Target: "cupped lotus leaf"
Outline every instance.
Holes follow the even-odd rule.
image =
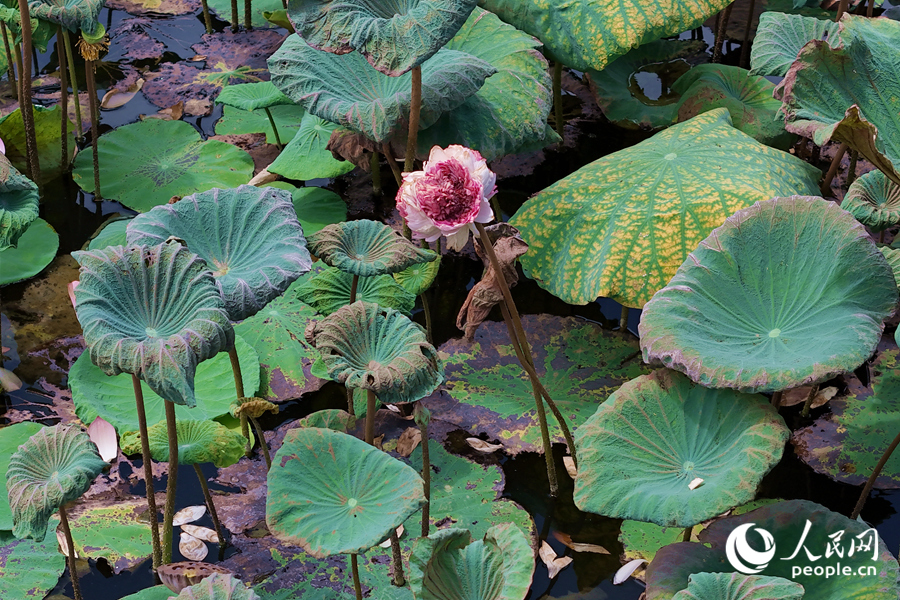
[[[720,107],[662,131],[642,143],[604,157],[579,170],[529,199],[509,222],[519,229],[530,250],[519,259],[527,275],[553,294],[569,303],[585,304],[603,295],[631,307],[642,307],[656,291],[662,288],[697,244],[736,210],[776,196],[800,193],[817,194],[820,171],[787,153],[767,147],[731,126],[728,110]]]
[[[268,144],[276,144],[277,142],[273,132],[271,123],[264,111],[246,111],[226,105],[223,110],[223,116],[215,123],[215,134],[220,135],[258,133],[264,133]],[[291,105],[280,105],[274,106],[269,109],[278,130],[279,138],[283,144],[287,144],[296,135],[303,117],[306,113],[303,108],[292,103]]]
[[[682,374],[664,369],[634,379],[618,389],[574,435],[579,459],[574,495],[575,505],[585,511],[611,517],[648,521],[665,526],[690,527],[752,499],[763,476],[779,461],[790,432],[777,412],[763,396],[703,387],[692,382]],[[688,485],[696,478],[703,478],[703,485],[692,490]]]
[[[460,144],[478,151],[489,161],[505,155],[524,151],[535,146],[542,147],[559,141],[559,136],[546,126],[551,104],[551,82],[546,61],[539,51],[540,42],[529,35],[503,22],[496,15],[476,7],[461,29],[445,48],[466,53],[488,62],[498,71],[486,80],[481,88],[461,105],[441,116],[435,124],[419,133],[418,153],[426,157],[433,146],[447,147],[452,144]]]
[[[436,253],[418,247],[385,224],[370,220],[357,220],[328,226],[310,237],[309,248],[312,253],[329,265],[351,274],[366,277],[399,272],[414,264],[434,261],[437,257]]]
[[[186,122],[150,119],[115,129],[98,139],[98,148],[101,178],[101,191],[104,198],[114,199],[139,212],[144,212],[155,206],[167,203],[174,196],[181,197],[216,187],[236,187],[250,180],[253,170],[253,161],[247,153],[230,144],[214,140],[203,141],[195,128]],[[94,187],[92,158],[90,153],[80,153],[74,162],[73,178],[84,191],[93,192]]]
[[[673,600],[802,600],[805,591],[802,585],[780,577],[769,577],[736,573],[698,573],[690,575],[687,588],[675,594]]]
[[[303,116],[296,134],[271,164],[266,169],[287,178],[304,181],[320,178],[333,178],[351,171],[355,168],[352,162],[335,159],[327,145],[332,133],[339,126],[308,113]]]
[[[472,343],[462,338],[450,340],[439,348],[445,361],[446,389],[423,401],[436,419],[452,423],[475,436],[486,434],[488,438],[502,441],[506,453],[513,455],[523,452],[542,452],[541,432],[529,378],[518,362],[505,325],[501,322],[487,321],[480,326]],[[531,346],[538,375],[571,428],[578,429],[608,396],[625,382],[647,371],[640,359],[638,345],[633,338],[610,332],[594,324],[575,318],[564,318],[547,315],[522,315],[522,323]],[[554,419],[547,419],[551,441],[562,443],[565,439]]]
[[[312,427],[325,428],[346,433],[356,425],[356,417],[341,409],[326,409],[317,411],[302,419],[297,422],[298,427]]]
[[[639,328],[644,361],[660,363],[683,372],[702,385],[732,388],[747,392],[773,392],[820,382],[857,367],[872,354],[881,337],[884,319],[891,315],[899,298],[892,271],[862,225],[832,202],[812,197],[795,196],[760,202],[731,216],[693,251],[666,287],[659,291],[644,309]]]
[[[612,60],[645,43],[674,35],[699,26],[708,18],[719,12],[729,4],[728,0],[700,0],[688,3],[682,0],[661,0],[641,3],[636,0],[584,0],[574,3],[569,0],[480,0],[479,5],[495,14],[508,23],[540,39],[549,58],[579,70],[602,70]]]
[[[434,261],[414,264],[401,271],[393,273],[393,277],[396,282],[413,295],[417,296],[423,293],[430,288],[438,273],[441,261],[439,255]]]
[[[232,402],[230,412],[233,417],[238,418],[246,414],[248,417],[257,419],[267,412],[278,414],[279,411],[278,406],[261,398],[251,397],[243,397]]]
[[[28,0],[28,7],[30,15],[62,26],[71,31],[77,32],[80,30],[89,35],[94,35],[99,25],[98,20],[99,14],[104,6],[104,0]]]
[[[48,527],[50,535],[45,537],[40,543],[30,540],[11,540],[0,542],[0,597],[19,600],[43,600],[57,584],[66,567],[66,558],[59,552],[59,545],[54,532],[60,522],[54,517]]]
[[[26,421],[21,423],[17,423],[0,429],[0,531],[7,531],[13,529],[12,513],[10,509],[6,484],[6,472],[12,455],[20,445],[24,444],[31,436],[41,430],[44,426],[38,423]]]
[[[384,142],[405,126],[411,103],[411,74],[393,78],[374,70],[359,53],[337,55],[316,51],[297,35],[291,35],[268,61],[273,83],[287,95],[314,115],[362,133],[378,142]],[[495,68],[483,60],[459,51],[443,49],[422,65],[420,130],[433,124],[441,114],[457,107],[481,88],[485,80],[496,72]]]
[[[423,329],[399,312],[367,302],[357,301],[336,311],[331,315],[311,325],[306,332],[307,340],[314,344],[322,356],[331,379],[353,389],[359,388],[373,391],[382,403],[396,404],[413,402],[430,394],[443,381],[443,366],[434,347],[428,343]]]
[[[767,11],[760,15],[757,31],[751,49],[751,73],[755,75],[784,77],[799,52],[809,41],[827,39],[832,46],[837,45],[839,24],[833,21],[798,15]]]
[[[678,93],[674,92],[672,87],[675,81],[691,70],[692,64],[685,58],[701,53],[704,45],[702,41],[680,40],[656,40],[640,46],[613,61],[601,71],[591,69],[586,72],[592,92],[605,116],[611,121],[626,128],[655,129],[668,126],[674,122],[677,112]],[[661,88],[659,97],[650,97],[644,92],[638,74],[655,74]]]
[[[200,582],[184,589],[176,596],[171,598],[175,600],[261,600],[260,596],[231,574],[215,573]]]
[[[242,185],[232,189],[213,189],[188,196],[175,203],[156,207],[134,219],[128,226],[127,241],[135,245],[156,245],[172,236],[189,242],[188,249],[200,256],[210,268],[230,319],[238,322],[255,314],[269,302],[283,293],[291,283],[310,270],[312,264],[302,229],[294,211],[290,193],[283,190]]]
[[[881,171],[875,170],[861,176],[851,184],[840,206],[847,211],[863,224],[875,231],[882,231],[900,223],[900,183],[893,182]]]
[[[216,103],[225,104],[246,111],[251,111],[262,108],[269,108],[278,105],[294,105],[293,101],[285,95],[270,81],[263,81],[225,86],[216,98]]]
[[[0,285],[22,281],[38,274],[55,258],[59,245],[59,236],[50,224],[41,218],[35,218],[19,238],[15,248],[10,247],[0,252]]]
[[[307,239],[328,225],[345,221],[347,217],[347,205],[336,192],[318,187],[303,187],[299,188],[284,182],[276,181],[265,186],[291,191],[294,208]]]
[[[126,230],[127,226],[133,217],[125,217],[119,216],[109,220],[102,225],[100,227],[90,239],[85,249],[90,250],[95,250],[105,248],[109,246],[115,246],[126,245]]]
[[[410,559],[410,586],[416,598],[424,600],[468,600],[474,598],[481,600],[523,600],[528,594],[535,568],[534,551],[525,535],[512,522],[492,526],[481,540],[474,541],[469,530],[455,528],[440,530],[415,542]]]
[[[105,559],[116,574],[124,570],[131,569],[143,562],[149,557],[152,547],[150,526],[146,517],[147,505],[146,498],[117,498],[111,502],[96,501],[77,505],[70,510],[69,517],[76,553],[81,558]]]
[[[330,315],[350,303],[353,275],[332,267],[327,267],[304,281],[297,289],[297,297],[324,316]],[[395,309],[405,316],[410,317],[415,306],[416,297],[398,283],[389,275],[379,275],[359,278],[356,299],[377,304],[385,308]]]
[[[50,108],[34,105],[33,112],[35,133],[42,179],[48,181],[68,169],[75,150],[74,124],[69,123],[67,138],[68,157],[66,161],[61,161],[61,107],[57,105]],[[28,173],[27,147],[25,129],[21,110],[17,109],[0,118],[0,139],[4,141],[6,158],[20,171]],[[54,26],[51,31],[56,32]]]
[[[117,246],[99,250],[71,253],[81,266],[80,284],[75,291],[75,313],[82,326],[91,361],[108,375],[131,373],[147,383],[151,389],[166,400],[191,407],[195,406],[194,379],[197,364],[234,345],[234,332],[212,275],[204,261],[176,241],[153,246]]]
[[[377,70],[389,76],[396,77],[421,64],[434,55],[454,37],[475,7],[477,0],[402,0],[386,3],[381,0],[300,0],[288,6],[288,15],[297,32],[314,48],[337,54],[346,54],[357,50]]]
[[[176,421],[178,448],[178,463],[184,465],[212,463],[219,469],[235,464],[244,454],[246,439],[240,434],[215,421],[205,420],[186,419]],[[162,462],[169,462],[169,452],[166,422],[158,422],[148,428],[148,437],[152,459]],[[121,444],[123,453],[128,454],[138,454],[141,450],[141,442],[139,433],[123,437]]]
[[[88,490],[94,480],[106,466],[89,436],[78,428],[70,425],[61,424],[51,427],[43,428],[34,434],[10,457],[6,477],[9,502],[14,521],[13,534],[19,538],[31,538],[38,542],[42,542],[46,534],[50,517],[61,506],[78,498]]]
[[[368,444],[347,434],[323,428],[299,428],[289,430],[268,474],[268,492],[266,506],[266,522],[270,531],[279,539],[302,547],[313,556],[321,558],[334,554],[363,552],[383,541],[387,536],[425,503],[422,480],[415,470]]]
[[[773,98],[774,84],[761,76],[754,75],[742,68],[717,64],[698,65],[672,85],[673,90],[682,96],[676,107],[678,121],[685,121],[699,114],[715,108],[724,107],[728,109],[735,127],[763,144],[784,150],[788,149],[796,137],[785,131],[782,117],[778,113],[782,104]]]
[[[698,573],[733,573],[735,569],[726,557],[727,539],[739,527],[744,526],[745,543],[758,554],[765,554],[760,529],[771,534],[773,558],[767,565],[743,565],[749,569],[761,569],[758,575],[788,579],[803,586],[806,598],[812,600],[894,600],[897,596],[898,564],[876,531],[861,521],[852,520],[815,503],[803,500],[789,500],[769,505],[739,516],[730,517],[713,522],[699,536],[701,543],[677,543],[662,548],[646,570],[647,600],[670,600],[680,591],[687,587],[690,575]],[[823,565],[826,548],[832,548],[831,560],[839,558],[833,553],[836,545],[844,555],[840,559],[841,569],[849,568],[852,573],[869,573],[868,568],[873,567],[875,572],[866,576],[825,577],[814,574],[813,568]],[[809,567],[807,574],[792,575],[792,569]],[[855,546],[853,556],[849,555],[851,539]],[[831,535],[843,532],[836,540]],[[797,553],[788,561],[795,549]]]
[[[786,130],[811,138],[819,146],[830,140],[846,143],[887,175],[891,180],[900,186],[900,120],[897,116],[897,100],[900,96],[900,79],[894,75],[896,65],[900,62],[900,23],[887,19],[872,19],[846,14],[840,22],[840,44],[833,48],[826,41],[813,41],[802,48],[776,92],[782,101]],[[858,73],[871,73],[872,77],[859,77]]]
[[[0,252],[10,247],[15,248],[19,239],[38,216],[39,198],[37,187],[31,180],[17,172],[13,167],[9,166],[10,171],[5,181],[0,184]]]

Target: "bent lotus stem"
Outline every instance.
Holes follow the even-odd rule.
[[[382,145],[382,150],[391,169],[398,186],[402,185],[402,174],[388,142],[384,142]],[[403,221],[405,230],[409,228]]]
[[[27,2],[23,0],[19,2],[21,22],[22,46],[22,62],[19,79],[21,84],[20,107],[25,131],[26,149],[30,177],[39,187],[41,184],[40,169],[36,137],[32,98],[31,70],[32,66],[32,33],[30,16]]]
[[[240,363],[235,344],[228,351],[232,369],[237,397],[239,399],[244,397],[244,388],[240,366]],[[248,456],[251,452],[249,426],[247,415],[242,412],[240,416],[241,433],[247,441],[245,451]]]
[[[362,600],[363,596],[362,597],[361,585],[359,577],[358,562],[358,555],[355,553],[351,553],[351,568],[355,592],[356,600]]]
[[[277,146],[280,152],[284,147],[279,135],[275,121],[268,107],[263,108],[267,116],[273,131]],[[248,7],[251,0],[246,0]],[[248,27],[249,30],[249,24]]]
[[[883,468],[900,442],[900,434],[899,432],[884,453],[877,464],[865,485],[850,517],[852,520],[856,520],[860,515],[869,495],[875,484],[875,483]]]
[[[73,587],[74,600],[82,600],[76,565],[76,559],[73,539],[66,511],[64,506],[60,506],[58,511],[66,542],[68,551],[66,557]]]
[[[722,48],[724,44],[727,27],[733,6],[733,3],[727,6],[719,15],[714,44],[714,50],[711,62],[714,64],[720,62],[722,55]]]
[[[204,495],[205,501],[209,510],[211,518],[213,522],[220,546],[225,545],[225,540],[216,509],[209,491],[207,481],[198,464],[194,463],[193,467],[198,478]]]
[[[169,450],[168,473],[164,518],[162,548],[162,564],[171,564],[172,558],[173,523],[175,510],[175,498],[177,486],[178,464],[178,444],[174,403],[168,400],[164,400]]]
[[[62,26],[60,25],[57,32],[57,49],[60,78],[60,106],[62,107],[61,114],[61,160],[60,164],[67,169],[68,157],[68,142],[67,138],[68,128],[68,87],[67,76],[65,66],[65,54],[64,45],[59,42],[61,36]]]
[[[271,467],[271,459],[268,447],[261,427],[257,419],[251,416],[249,418],[253,426],[261,448],[263,452],[264,457],[268,471]]]
[[[0,31],[2,34],[6,55],[8,58],[8,69],[9,81],[15,93],[17,102],[20,101],[17,79],[15,74],[14,57],[10,44],[8,30],[4,22],[0,21]]]
[[[151,537],[153,550],[152,559],[154,571],[161,565],[162,554],[160,540],[158,517],[153,482],[151,451],[149,445],[148,430],[142,390],[139,378],[133,373],[132,377],[140,434],[142,458],[151,531]]]
[[[413,171],[416,153],[417,141],[420,117],[422,88],[422,79],[421,66],[419,65],[412,68],[411,100],[408,137],[405,158],[404,171],[409,172]]]
[[[231,0],[231,29],[233,33],[237,33],[239,28],[238,23],[238,0]]]
[[[201,0],[204,22],[206,29],[206,34],[213,34],[211,17],[208,5],[208,0]]]
[[[370,159],[370,168],[372,180],[373,192],[376,196],[382,193],[381,181],[380,162],[379,152],[372,152]]]
[[[563,136],[564,126],[563,118],[561,80],[563,64],[559,61],[555,61],[554,66],[552,85],[553,100],[554,108],[555,128],[558,135]],[[500,213],[495,211],[498,216]]]
[[[823,179],[820,186],[820,190],[825,197],[831,194],[831,183],[836,175],[841,161],[849,146],[845,143],[841,143],[837,150],[828,170]]]
[[[99,116],[99,110],[96,86],[94,74],[95,66],[95,61],[91,60],[87,60],[85,64],[86,85],[88,93],[91,124],[91,138],[93,165],[94,188],[94,200],[98,201],[102,200],[100,181],[98,143],[99,132],[98,128]]]
[[[76,121],[76,131],[77,135],[76,140],[79,144],[83,142],[84,138],[83,129],[82,125],[83,121],[81,111],[78,86],[74,60],[74,54],[69,33],[65,28],[62,28],[63,39],[68,67],[69,79],[72,87]]]
[[[802,417],[808,417],[813,399],[814,399],[819,389],[819,384],[812,386],[812,387],[805,401],[801,414]]]

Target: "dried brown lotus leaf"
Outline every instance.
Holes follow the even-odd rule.
[[[561,557],[557,557],[556,553],[546,541],[543,541],[538,554],[548,569],[548,576],[551,580],[556,577],[561,570],[573,562],[573,558],[565,556]]]
[[[245,415],[250,418],[258,419],[267,412],[274,414],[278,414],[279,410],[277,405],[261,398],[253,397],[243,397],[234,401],[231,407],[231,414],[236,418]]]
[[[422,440],[421,430],[415,427],[408,427],[401,435],[397,444],[397,453],[404,457],[409,457]]]
[[[197,561],[201,561],[208,555],[208,548],[204,542],[187,533],[183,532],[180,535],[179,550],[183,556],[191,560]]]
[[[205,527],[186,524],[181,526],[184,532],[202,541],[213,543],[220,543],[215,530]]]
[[[503,448],[502,444],[492,444],[475,437],[470,437],[465,439],[471,448],[479,452],[487,454],[492,453]]]

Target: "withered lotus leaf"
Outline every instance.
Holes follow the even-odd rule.
[[[277,405],[264,399],[255,397],[241,397],[232,402],[230,412],[234,418],[238,418],[242,415],[257,419],[267,412],[271,412],[278,415],[279,410]]]

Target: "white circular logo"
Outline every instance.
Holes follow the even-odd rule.
[[[750,547],[747,540],[747,534],[750,528],[754,527],[755,523],[747,523],[734,529],[728,537],[726,544],[726,554],[729,561],[736,570],[747,575],[759,573],[768,566],[776,551],[774,538],[770,532],[761,528],[755,528],[763,542],[765,550],[761,552]]]

